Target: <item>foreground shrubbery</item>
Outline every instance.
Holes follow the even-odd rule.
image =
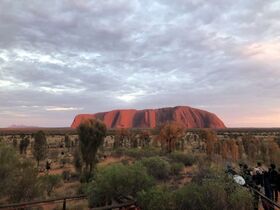
[[[161,150],[158,148],[151,147],[148,147],[144,148],[132,148],[125,150],[124,154],[128,156],[132,157],[136,159],[141,159],[147,157],[152,157],[158,155],[162,154],[161,153]]]
[[[174,199],[175,205],[177,210],[210,210],[214,209],[233,210],[240,209],[247,210],[252,209],[253,202],[252,197],[246,189],[242,188],[231,182],[231,180],[218,179],[216,180],[206,180],[201,184],[195,183],[191,183],[178,190],[174,194]]]
[[[52,175],[38,177],[38,170],[31,161],[24,158],[20,158],[12,148],[6,145],[0,144],[0,198],[6,197],[10,202],[18,202],[29,201],[34,199],[43,198],[47,195],[50,196],[52,192],[59,184],[61,180],[60,176]]]
[[[252,209],[253,200],[250,192],[234,183],[221,169],[212,167],[207,164],[201,165],[195,173],[195,177],[192,182],[181,187],[177,188],[161,185],[164,182],[155,182],[159,184],[158,187],[153,180],[152,176],[159,181],[168,178],[171,173],[178,173],[183,164],[174,162],[175,166],[170,165],[167,161],[159,157],[153,157],[149,158],[145,158],[131,165],[117,164],[105,167],[98,172],[93,182],[89,184],[88,190],[89,196],[89,207],[109,205],[115,200],[120,200],[121,198],[128,197],[135,199],[142,210],[209,210],[216,209],[233,210],[238,209],[243,210]]]
[[[146,191],[142,191],[137,194],[137,202],[141,210],[169,210],[173,209],[173,201],[172,194],[169,189],[163,186],[155,186],[157,187],[153,187]]]
[[[136,195],[139,191],[147,189],[153,185],[153,179],[149,176],[145,167],[138,163],[133,165],[128,165],[118,164],[112,165],[100,170],[97,174],[94,181],[90,184],[88,189],[89,199],[89,206],[91,207],[102,206],[110,204],[113,200],[117,200],[122,198],[128,196],[136,197]]]
[[[31,162],[26,160],[21,160],[14,150],[8,146],[4,145],[5,144],[0,144],[0,197],[3,196],[7,197],[11,202],[15,202],[28,201],[34,199],[35,197],[39,197],[43,194],[41,186],[37,179],[38,173]]]
[[[183,163],[179,163],[175,162],[176,163],[171,163],[170,168],[171,175],[172,175],[176,176],[180,174],[180,173],[183,169],[184,168],[184,164]]]
[[[47,195],[50,196],[51,196],[51,194],[56,187],[60,186],[60,185],[62,182],[62,177],[59,175],[47,175],[40,177],[40,180],[45,187]]]
[[[253,200],[252,196],[248,190],[237,185],[230,179],[224,175],[218,174],[215,176],[209,176],[213,178],[203,178],[198,182],[194,182],[190,183],[183,187],[176,190],[172,190],[161,187],[157,187],[138,193],[137,199],[142,210],[147,210],[159,209],[168,210],[211,210],[215,209],[232,210],[240,209],[241,210],[251,210],[253,207]]]
[[[172,153],[168,156],[172,161],[177,162],[183,163],[186,166],[191,166],[196,162],[197,158],[197,157],[190,153],[174,152]]]
[[[171,172],[171,167],[169,163],[165,160],[159,157],[152,157],[148,158],[145,158],[141,160],[141,163],[147,168],[148,174],[152,176],[157,179],[161,180],[166,179],[168,178]]]
[[[151,157],[159,155],[163,154],[162,153],[162,151],[158,148],[151,147],[139,148],[127,148],[119,147],[121,148],[116,148],[112,153],[112,155],[117,157],[126,156],[134,158],[138,160],[139,160],[146,157]]]

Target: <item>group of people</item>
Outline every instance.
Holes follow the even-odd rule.
[[[277,203],[278,201],[278,194],[280,191],[280,168],[278,172],[275,164],[271,164],[269,168],[264,167],[259,161],[256,166],[256,167],[250,169],[247,164],[240,164],[240,174],[245,180],[246,184],[264,195],[271,200]],[[261,199],[262,201],[263,208],[266,210],[274,210],[273,205],[265,199]],[[258,208],[259,201],[260,197],[258,193],[254,192],[254,206],[255,210],[259,209]]]

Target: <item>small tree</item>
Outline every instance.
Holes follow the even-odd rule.
[[[125,147],[126,143],[128,143],[130,140],[131,134],[129,130],[127,129],[121,128],[116,131],[116,133],[114,141],[114,148]]]
[[[8,190],[9,190],[10,186],[13,182],[13,180],[12,178],[14,173],[16,173],[18,169],[17,167],[20,163],[19,164],[19,159],[14,149],[5,144],[1,143],[0,144],[0,197],[6,195]]]
[[[17,148],[18,142],[17,143],[17,139],[14,135],[13,138],[12,143],[14,148]]]
[[[148,174],[159,180],[163,180],[168,178],[171,172],[171,168],[169,162],[159,157],[151,157],[149,158],[145,158],[141,160],[141,162],[147,169]]]
[[[27,149],[30,143],[29,135],[28,137],[27,135],[24,139],[24,154],[26,154],[27,153]]]
[[[98,149],[103,143],[103,141],[106,135],[106,125],[100,121],[95,119],[90,119],[81,124],[78,128],[78,133],[80,141],[80,149],[82,156],[83,161],[85,164],[85,171],[87,175],[91,176],[93,168],[96,162],[96,156]],[[86,180],[89,181],[89,179]]]
[[[45,175],[40,178],[44,186],[44,188],[46,191],[48,196],[51,196],[51,194],[55,188],[57,188],[60,184],[62,180],[61,176],[59,175]]]
[[[140,143],[141,143],[141,147],[145,147],[149,146],[151,140],[150,135],[151,134],[147,131],[141,131],[139,135]]]
[[[29,160],[23,159],[25,158],[20,158],[12,148],[6,145],[0,143],[0,199],[4,198],[4,200],[9,199],[9,201],[14,202],[30,201],[41,196],[41,191],[42,187],[38,181],[38,171],[34,169],[33,163]]]
[[[71,145],[71,141],[69,135],[66,134],[64,138],[65,147],[68,149],[69,152]]]
[[[38,198],[42,196],[44,190],[40,183],[38,179],[38,171],[34,168],[33,163],[32,164],[29,160],[25,160],[21,162],[20,163],[17,167],[18,171],[13,174],[12,175],[12,182],[8,189],[8,196],[11,202],[21,202],[34,200],[34,198]]]
[[[30,143],[29,137],[27,136],[22,136],[22,140],[21,138],[19,146],[20,152],[20,154],[25,154],[27,153],[27,149]]]
[[[183,132],[184,131],[182,127],[182,126],[176,123],[168,123],[164,125],[160,131],[159,135],[158,137],[162,145],[162,146],[166,151],[166,152],[170,153],[175,150],[176,142],[181,136],[182,138]]]
[[[73,163],[77,172],[78,173],[80,174],[82,170],[82,165],[83,167],[82,162],[82,160],[80,150],[79,148],[76,148],[74,154],[74,156]]]
[[[213,155],[214,151],[214,146],[217,141],[217,136],[216,132],[210,129],[204,129],[202,130],[201,131],[201,138],[205,140],[206,146],[206,152],[209,157],[211,157]]]
[[[24,152],[24,141],[25,140],[21,139],[19,144],[19,148],[20,154],[23,154]]]
[[[48,149],[46,137],[44,132],[43,131],[39,131],[35,134],[34,138],[33,153],[34,158],[37,160],[37,167],[39,167],[39,161],[44,160],[46,158],[47,152],[47,147]]]

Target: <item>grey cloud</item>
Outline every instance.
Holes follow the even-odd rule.
[[[276,61],[280,56],[278,41],[280,28],[278,21],[280,17],[280,5],[278,1],[247,0],[243,1],[222,1],[163,0],[151,1],[127,0],[89,1],[85,0],[55,1],[15,1],[3,0],[0,6],[0,116],[3,119],[0,126],[6,126],[18,120],[22,123],[26,121],[48,126],[69,125],[76,112],[94,112],[120,108],[143,108],[180,105],[190,105],[207,109],[221,115],[228,125],[237,126],[238,116],[242,116],[249,109],[248,114],[254,114],[261,110],[276,110],[279,103],[279,80],[279,65]],[[60,107],[75,107],[84,109],[57,113],[44,110],[45,106]],[[260,47],[255,51],[249,47],[254,44]],[[58,113],[60,117],[59,121],[55,121]],[[232,109],[238,114],[233,115]],[[263,53],[263,48],[268,51]],[[29,116],[28,121],[24,116]]]

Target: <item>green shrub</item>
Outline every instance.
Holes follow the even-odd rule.
[[[92,174],[91,174],[87,171],[82,171],[81,175],[80,176],[80,182],[83,183],[91,181],[93,179]]]
[[[141,163],[147,168],[148,174],[152,176],[157,179],[167,179],[169,176],[171,171],[170,164],[165,160],[159,157],[151,157],[149,158],[145,158],[141,160]]]
[[[184,167],[184,164],[182,163],[171,163],[171,174],[176,176],[177,174],[178,176],[183,169]]]
[[[112,153],[112,156],[116,157],[120,157],[124,155],[125,153],[125,148],[119,147],[117,148],[115,148]]]
[[[81,183],[78,188],[76,192],[77,195],[87,194],[88,192],[89,184],[87,183]]]
[[[51,196],[51,194],[56,187],[60,186],[62,179],[60,175],[48,175],[40,177],[41,180],[43,184],[48,196]]]
[[[69,181],[70,179],[71,174],[69,170],[64,170],[62,173],[62,179],[65,181]]]
[[[139,160],[140,159],[147,157],[151,157],[155,156],[160,155],[161,151],[159,149],[150,147],[145,147],[147,148],[132,148],[124,150],[124,154],[128,156],[132,157]]]
[[[1,143],[0,144],[0,189],[0,197],[6,194],[12,181],[14,181],[12,179],[13,175],[17,172],[19,164],[19,159],[14,149],[13,148]]]
[[[38,180],[38,170],[35,169],[32,163],[28,160],[24,159],[20,159],[14,150],[10,147],[6,145],[0,143],[0,198],[4,197],[5,199],[8,198],[12,202],[20,202],[33,200],[35,198],[40,198],[43,194],[43,190]]]
[[[190,153],[186,154],[181,152],[174,152],[170,154],[169,157],[172,161],[177,162],[183,163],[186,166],[192,166],[196,161],[196,157],[192,154],[188,154]]]
[[[215,209],[234,210],[238,209],[242,210],[246,210],[253,209],[253,200],[250,192],[246,189],[239,186],[230,179],[224,177],[217,177],[205,179],[200,183],[193,182],[176,191],[174,194],[174,199],[175,205],[177,210],[210,210]]]
[[[38,178],[38,171],[33,165],[30,161],[24,160],[25,161],[21,162],[17,172],[14,175],[13,173],[11,178],[12,180],[11,184],[8,188],[8,196],[10,201],[15,203],[34,200],[35,198],[39,198],[43,196],[44,188]]]
[[[253,200],[252,196],[246,189],[239,187],[237,187],[234,192],[235,193],[230,194],[229,197],[228,202],[231,210],[239,209],[240,210],[246,210],[253,209]]]
[[[79,149],[80,148],[76,148],[74,152],[73,163],[73,164],[75,167],[76,172],[80,174],[81,174],[83,165],[81,153]]]
[[[169,210],[173,209],[172,206],[172,193],[167,189],[163,187],[154,187],[146,191],[142,191],[137,194],[137,202],[141,210]]]
[[[204,183],[203,185],[199,185],[195,183],[192,183],[178,190],[175,194],[175,201],[176,205],[178,208],[178,210],[199,210],[225,209],[227,208],[223,208],[227,205],[225,198],[226,194],[224,190],[224,186],[221,185],[216,183]]]
[[[128,165],[129,164],[129,160],[127,159],[122,159],[121,162],[123,165]]]
[[[89,206],[92,207],[101,206],[112,203],[112,200],[117,199],[124,196],[129,196],[136,197],[136,195],[139,191],[144,190],[148,188],[153,185],[153,180],[148,174],[146,168],[139,163],[133,165],[129,165],[117,164],[108,166],[98,171],[94,180],[89,186],[88,195]]]

